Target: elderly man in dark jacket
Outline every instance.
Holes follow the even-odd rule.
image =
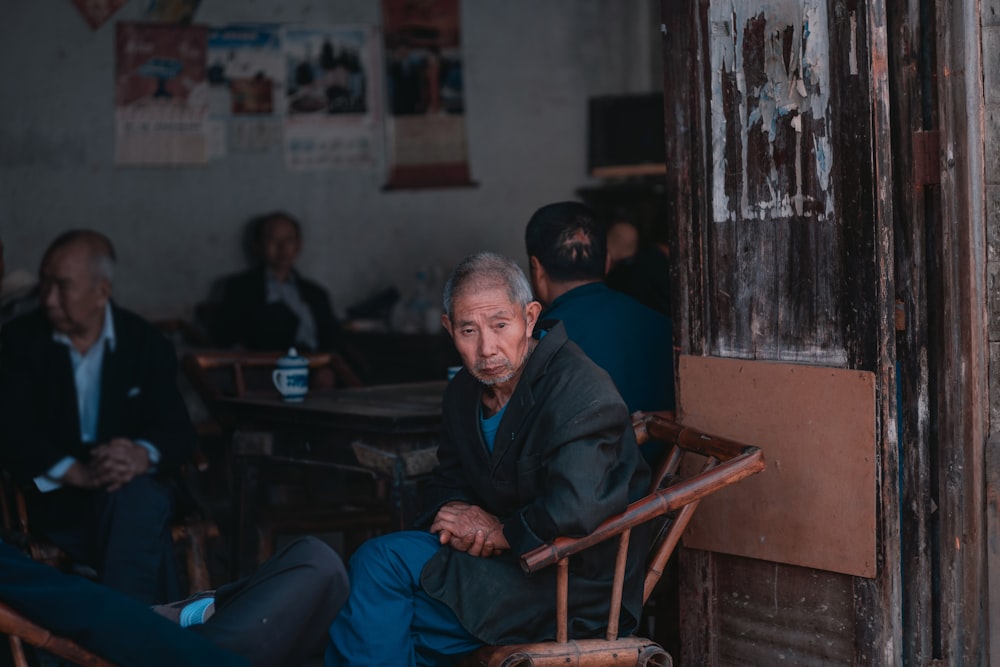
[[[644,494],[650,474],[637,449],[627,410],[610,378],[569,341],[560,323],[537,323],[540,305],[532,299],[528,281],[513,261],[486,252],[464,259],[446,285],[443,322],[463,359],[464,369],[450,382],[444,398],[444,427],[437,468],[429,491],[428,532],[412,531],[391,534],[366,543],[351,561],[352,590],[347,604],[331,628],[326,665],[444,665],[482,645],[542,640],[554,637],[555,573],[547,570],[530,578],[523,574],[517,560],[524,553],[560,535],[584,535]],[[601,635],[606,625],[615,546],[610,544],[575,562],[570,574],[570,633],[575,638]],[[649,536],[640,530],[631,541],[621,622],[623,633],[635,629],[641,610],[642,564]]]

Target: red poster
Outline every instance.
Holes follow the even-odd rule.
[[[102,25],[121,7],[126,4],[127,0],[72,0],[77,9],[91,28],[92,30],[96,30]]]
[[[388,188],[450,187],[471,185],[467,156],[462,54],[460,44],[460,9],[458,0],[382,0],[383,27],[385,44],[388,99],[387,142],[389,169]]]

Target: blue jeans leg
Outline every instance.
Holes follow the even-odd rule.
[[[347,602],[330,629],[330,642],[325,659],[327,667],[383,667],[448,665],[460,656],[476,649],[481,644],[464,629],[450,608],[425,594],[420,587],[420,575],[424,566],[440,547],[437,536],[425,532],[405,531],[386,535],[367,542],[352,557],[350,565],[351,591]]]

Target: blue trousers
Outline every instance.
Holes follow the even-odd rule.
[[[483,644],[466,631],[450,608],[427,595],[421,588],[420,575],[424,566],[440,547],[437,536],[423,531],[405,531],[385,535],[368,541],[359,548],[350,561],[351,590],[347,602],[329,629],[330,643],[325,656],[326,667],[362,667],[439,666],[450,665]]]
[[[52,567],[33,561],[10,545],[0,543],[0,599],[30,619],[57,634],[74,640],[117,665],[124,667],[175,667],[180,664],[189,667],[246,667],[250,664],[245,658],[217,646],[207,638],[189,631],[158,615],[131,597],[78,576],[64,574]]]
[[[185,629],[124,594],[78,576],[71,576],[32,560],[7,544],[0,543],[0,599],[37,623],[84,646],[123,667],[284,667],[301,664],[324,650],[326,632],[347,596],[347,575],[343,563],[333,550],[314,537],[301,537],[284,547],[248,578],[220,587],[215,594],[215,612],[206,623]]]

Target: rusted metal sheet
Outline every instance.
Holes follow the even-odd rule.
[[[866,577],[876,577],[876,460],[875,377],[871,372],[803,365],[681,355],[678,366],[679,383],[685,388],[678,404],[678,414],[683,424],[720,437],[738,437],[763,449],[768,463],[766,471],[702,501],[684,536],[685,544],[694,548]]]

